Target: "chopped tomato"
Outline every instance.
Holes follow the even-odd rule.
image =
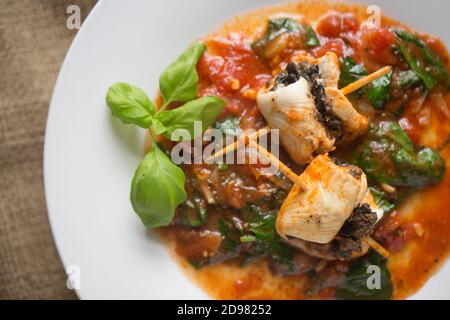
[[[357,30],[359,26],[357,22],[352,14],[342,14],[334,13],[327,16],[320,21],[317,27],[317,32],[321,35],[329,37],[338,37],[342,34],[348,32],[353,32]]]
[[[345,46],[345,42],[341,39],[333,39],[326,42],[326,43],[315,49],[313,53],[314,53],[315,57],[321,57],[330,51],[335,53],[338,57],[340,57],[344,56]]]
[[[382,245],[390,252],[397,252],[401,250],[410,240],[417,236],[416,235],[413,224],[403,224],[398,228],[388,233],[384,234],[381,240]]]
[[[207,44],[208,51],[200,58],[198,65],[198,71],[200,80],[199,91],[199,96],[216,95],[226,99],[227,103],[225,110],[235,115],[240,115],[243,111],[253,106],[255,101],[245,98],[242,93],[246,90],[252,89],[257,92],[271,77],[270,70],[266,67],[258,56],[251,48],[247,41],[240,36],[235,34],[230,34],[228,38],[216,38],[208,41]]]
[[[388,251],[393,252],[397,252],[401,250],[410,240],[416,236],[416,232],[414,230],[414,225],[410,223],[403,223],[403,217],[398,211],[394,211],[392,214],[384,218],[374,234],[376,238]]]
[[[359,45],[360,47],[360,55],[366,59],[364,60],[372,60],[382,65],[393,65],[397,63],[397,59],[393,52],[392,48],[396,44],[397,40],[396,36],[390,31],[386,28],[364,28],[362,32],[360,41]]]

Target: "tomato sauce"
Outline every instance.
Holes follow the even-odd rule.
[[[216,95],[226,100],[225,112],[221,117],[238,116],[244,128],[260,128],[263,121],[255,102],[257,92],[296,55],[301,54],[298,50],[288,49],[270,61],[263,61],[251,48],[252,41],[262,34],[269,17],[278,16],[301,17],[316,28],[321,44],[308,52],[318,57],[331,50],[339,56],[350,56],[359,62],[363,62],[370,73],[386,65],[394,65],[398,63],[391,49],[396,37],[387,28],[391,26],[406,26],[383,16],[381,28],[369,30],[360,25],[367,19],[364,7],[315,1],[264,8],[233,19],[205,38],[207,50],[199,61],[198,70],[200,81],[199,96]],[[425,190],[416,192],[410,197],[389,217],[385,219],[375,235],[391,253],[388,264],[394,285],[394,299],[403,299],[415,293],[437,269],[444,262],[450,251],[450,205],[448,197],[450,190],[450,170],[447,170],[444,180],[438,184]],[[320,287],[313,286],[307,274],[295,276],[278,276],[272,273],[265,258],[243,267],[233,260],[205,267],[198,270],[192,267],[185,258],[217,245],[217,234],[194,235],[185,229],[177,227],[171,227],[160,230],[188,275],[214,298],[227,299],[335,299],[334,289],[350,266],[347,262],[329,262],[320,272],[322,282]],[[421,103],[421,110],[428,109],[428,121],[423,121],[424,114],[416,110],[415,104],[420,97],[415,95],[408,103],[399,123],[415,143],[441,149],[441,155],[446,159],[447,169],[450,165],[450,146],[445,144],[450,134],[450,121],[434,103],[426,98]],[[231,207],[243,206],[242,191],[230,185],[223,190]],[[435,38],[424,36],[427,42],[447,63],[448,55],[444,45]],[[244,167],[236,171],[251,176],[248,170]],[[450,97],[446,93],[445,100],[450,104]],[[257,185],[257,179],[252,176],[252,182]],[[216,212],[212,215],[224,214]]]

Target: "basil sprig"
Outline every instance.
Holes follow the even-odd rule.
[[[160,90],[164,103],[161,109],[164,110],[172,102],[178,101],[179,102],[184,102],[192,100],[197,97],[197,93],[198,75],[196,70],[196,66],[198,61],[205,49],[205,45],[202,43],[197,43],[188,49],[162,73],[159,80]]]
[[[185,179],[184,173],[179,167],[172,163],[168,156],[155,144],[151,151],[145,157],[137,169],[132,181],[130,197],[133,208],[146,227],[154,227],[165,226],[171,223],[176,207],[186,200],[186,193],[184,189]]]
[[[137,87],[127,83],[118,82],[109,88],[106,99],[107,103],[111,110],[112,115],[120,119],[125,123],[131,123],[143,128],[147,128],[151,126],[152,117],[155,113],[155,107],[144,91],[143,91]]]
[[[196,138],[196,132],[194,132],[194,121],[201,121],[202,127],[202,132],[214,123],[218,115],[223,111],[224,101],[216,97],[204,97],[187,102],[186,104],[178,108],[168,111],[164,111],[158,112],[155,116],[155,120],[158,121],[158,127],[156,131],[157,135],[163,133],[167,138],[171,139],[172,134],[175,130],[182,129],[189,131],[191,137]]]
[[[161,95],[163,99],[163,106],[157,112],[153,103],[142,90],[130,84],[121,82],[114,84],[109,88],[106,99],[107,104],[113,115],[125,123],[137,125],[142,128],[149,129],[153,147],[148,153],[137,169],[132,181],[130,197],[133,209],[138,215],[145,226],[151,228],[169,225],[173,219],[176,207],[186,200],[185,183],[185,176],[183,171],[171,161],[164,151],[160,149],[155,138],[155,134],[164,134],[169,140],[176,129],[184,129],[188,131],[191,139],[195,138],[194,121],[201,121],[201,132],[205,131],[209,126],[213,124],[216,118],[223,110],[225,102],[215,96],[198,98],[198,76],[196,68],[198,61],[205,49],[205,45],[201,43],[196,43],[188,49],[164,71],[159,80]],[[166,110],[172,102],[185,103],[181,106],[170,110]]]

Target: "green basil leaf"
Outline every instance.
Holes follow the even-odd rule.
[[[154,118],[152,121],[152,126],[154,130],[156,135],[159,135],[165,132],[166,130],[166,128],[163,123],[161,123],[158,119]]]
[[[202,97],[188,102],[182,106],[169,111],[163,111],[156,114],[154,118],[164,126],[164,135],[170,139],[173,132],[178,129],[184,129],[189,131],[192,139],[196,137],[194,130],[194,121],[202,121],[202,132],[206,130],[214,122],[217,117],[223,110],[225,103],[223,100],[216,97]]]
[[[169,225],[173,219],[176,207],[186,200],[186,193],[184,188],[185,182],[185,177],[184,173],[180,168],[173,164],[167,155],[155,144],[154,148],[147,154],[137,169],[132,181],[130,197],[133,208],[140,218],[146,227],[152,228]]]
[[[109,87],[106,98],[106,102],[112,113],[112,115],[120,119],[125,123],[131,123],[139,126],[143,128],[147,128],[150,126],[152,117],[155,112],[155,108],[153,104],[146,94],[139,88],[130,84],[119,82]]]
[[[160,91],[165,104],[176,101],[181,102],[185,102],[196,98],[197,94],[198,76],[196,68],[198,61],[205,49],[205,45],[202,43],[196,43],[188,49],[174,62],[163,72],[159,79]]]
[[[338,299],[359,300],[364,300],[368,299],[373,300],[389,300],[392,298],[393,290],[393,285],[391,281],[390,271],[387,266],[387,261],[374,251],[370,251],[369,254],[357,260],[351,267],[347,273],[344,283],[337,287],[336,292],[336,296]],[[379,267],[380,273],[380,288],[369,289],[368,284],[369,277],[371,277],[371,273],[368,273],[370,265]]]
[[[373,81],[372,82],[367,92],[366,98],[370,104],[371,103],[374,108],[379,109],[383,108],[387,100],[389,91],[391,84],[392,72],[391,72]]]

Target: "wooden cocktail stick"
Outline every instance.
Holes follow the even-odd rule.
[[[253,140],[249,140],[248,144],[256,149],[259,154],[270,160],[270,162],[276,164],[278,167],[280,172],[281,172],[287,177],[294,183],[300,187],[302,191],[306,190],[306,188],[303,182],[300,177],[295,173],[287,166],[271,153],[263,147]]]
[[[296,174],[288,167],[276,157],[267,150],[254,141],[250,139],[249,145],[255,148],[258,152],[258,153],[267,158],[273,163],[277,164],[280,171],[294,183],[299,186],[302,191],[306,191],[306,187],[303,182],[301,178]],[[373,239],[369,236],[368,241],[369,246],[385,258],[389,258],[389,253],[386,249]]]
[[[375,80],[391,72],[392,68],[391,66],[387,66],[375,72],[356,81],[352,83],[340,90],[344,95],[347,95],[357,90]]]
[[[373,238],[369,237],[368,242],[369,246],[382,256],[385,258],[388,258],[390,254],[388,250],[387,250],[381,245],[376,241]]]
[[[357,90],[375,80],[391,72],[392,68],[393,67],[387,66],[365,77],[360,79],[349,85],[340,90],[345,96]],[[244,137],[244,139],[240,138],[236,141],[227,146],[223,149],[212,155],[207,159],[207,161],[215,159],[221,156],[238,148],[243,143],[242,140],[244,140],[244,143],[247,144],[249,139],[254,139],[262,135],[267,134],[271,129],[267,127],[256,132]]]
[[[241,147],[242,144],[246,145],[250,140],[256,139],[261,136],[263,136],[269,133],[270,132],[270,128],[269,127],[265,127],[253,133],[248,135],[244,135],[243,137],[238,137],[238,139],[232,143],[228,145],[219,151],[215,153],[206,159],[206,162],[216,159],[221,156],[228,153],[233,151],[238,148]]]

